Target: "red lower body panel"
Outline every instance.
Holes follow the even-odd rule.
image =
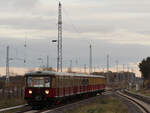
[[[55,91],[54,95],[55,93],[54,97],[60,97],[72,95],[83,93],[90,92],[92,92],[100,90],[104,90],[105,89],[105,85],[90,85],[88,86],[77,86],[73,87],[61,88],[55,88],[54,91],[55,89],[54,93]]]

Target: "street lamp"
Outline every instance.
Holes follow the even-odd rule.
[[[52,42],[57,42],[57,40],[52,40]]]
[[[58,55],[57,58],[56,62],[57,66],[57,72],[58,70],[58,64],[59,66],[58,61]],[[58,40],[52,40],[52,43],[54,43],[58,42]],[[57,46],[57,50],[56,50],[58,53],[58,44]]]

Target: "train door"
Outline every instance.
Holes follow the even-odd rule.
[[[56,76],[56,96],[59,96],[59,78],[60,77]]]

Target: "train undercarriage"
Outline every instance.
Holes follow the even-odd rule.
[[[56,105],[58,105],[62,103],[67,103],[73,100],[77,100],[77,101],[79,100],[86,99],[90,97],[96,96],[98,94],[100,95],[106,90],[102,89],[104,90],[99,90],[97,91],[84,93],[72,95],[60,97],[47,98],[41,95],[37,95],[33,97],[27,98],[25,98],[25,99],[29,105],[33,107],[33,108],[37,107],[37,108],[41,107],[40,108]]]

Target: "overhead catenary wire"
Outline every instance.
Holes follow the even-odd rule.
[[[64,19],[63,21],[71,25],[72,30],[74,30],[75,33],[77,34],[77,36],[81,36],[82,33],[80,32],[79,28],[74,23],[73,19],[71,18],[70,14],[68,12],[65,7],[63,7]],[[79,64],[78,63],[76,63],[76,66],[78,67],[78,66],[81,67],[81,66],[79,66]],[[67,19],[65,20],[65,19]],[[66,20],[67,20],[67,21]],[[81,70],[80,70],[81,71]]]
[[[70,20],[70,24],[76,33],[81,34],[81,33],[73,22],[73,20],[69,15],[69,14],[65,8],[63,8],[64,15],[68,18],[69,21],[66,22],[69,22]],[[65,17],[64,18],[65,20]]]

